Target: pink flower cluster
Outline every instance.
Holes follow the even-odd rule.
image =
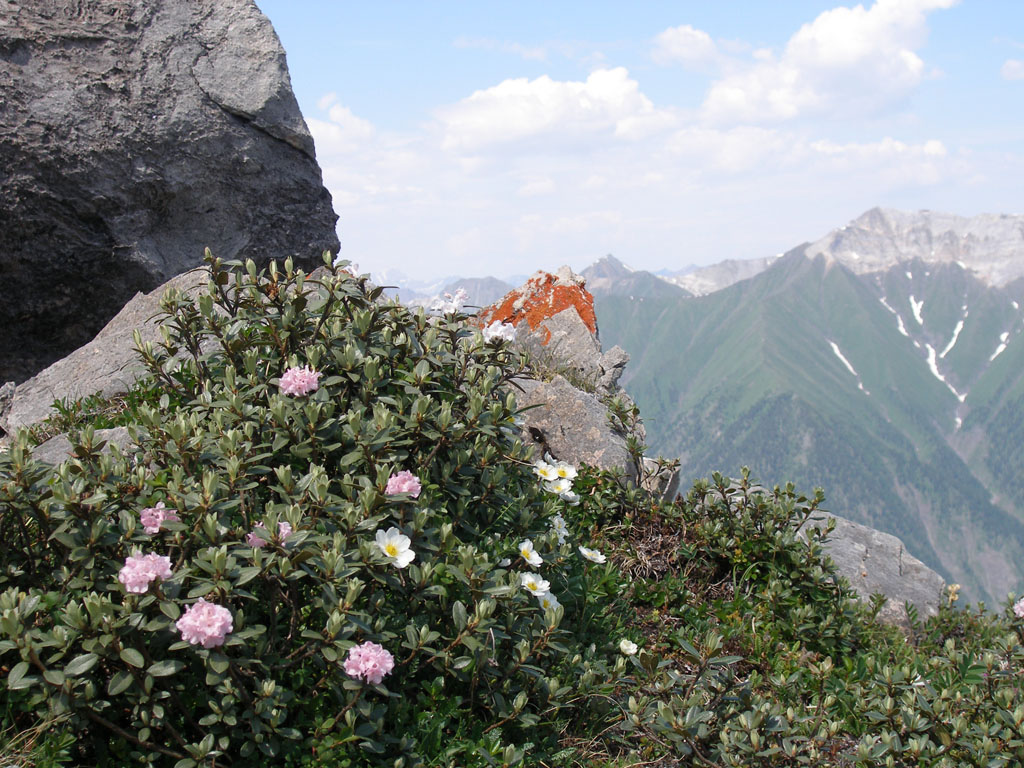
[[[158,533],[162,525],[165,521],[174,522],[181,522],[176,511],[166,508],[162,500],[154,507],[143,509],[140,513],[140,520],[146,533],[153,534]]]
[[[304,396],[317,390],[322,373],[314,371],[310,366],[300,367],[292,367],[287,369],[280,379],[279,385],[283,394],[295,396]]]
[[[407,470],[403,470],[391,476],[387,482],[386,491],[386,495],[392,495],[404,493],[408,494],[413,498],[417,498],[421,491],[422,487],[419,478]]]
[[[119,570],[118,579],[128,592],[140,594],[147,592],[150,583],[158,578],[164,580],[172,577],[170,558],[151,553],[146,555],[132,555],[126,558],[125,565]]]
[[[380,684],[384,676],[390,673],[394,667],[394,659],[391,653],[378,644],[368,641],[351,648],[343,665],[345,672],[350,676],[356,678],[362,678],[367,682],[374,684]]]
[[[267,540],[257,534],[256,529],[266,529],[264,522],[257,522],[254,527],[253,531],[246,535],[246,543],[251,546],[257,548],[262,548],[268,543]],[[292,526],[286,522],[279,522],[278,527],[278,538],[283,543],[293,531]]]
[[[1018,618],[1024,618],[1024,598],[1020,598],[1013,606],[1014,615]]]
[[[227,608],[208,602],[201,597],[197,602],[188,607],[185,612],[175,625],[180,632],[183,640],[195,645],[201,645],[207,649],[223,645],[227,636],[233,629],[233,623],[231,613]]]

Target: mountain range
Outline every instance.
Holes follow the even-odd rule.
[[[967,598],[1000,601],[1024,585],[1024,413],[1024,312],[1024,216],[990,215],[967,218],[945,214],[874,209],[820,239],[776,256],[694,270],[678,278],[629,269],[610,256],[583,272],[593,293],[603,345],[619,344],[633,357],[622,382],[641,407],[652,450],[678,458],[688,479],[747,466],[764,482],[824,487],[834,512],[899,536],[911,552],[964,589]],[[645,290],[659,280],[676,291]]]
[[[1001,602],[1009,591],[1024,592],[1024,372],[1024,215],[983,215],[970,218],[928,211],[908,212],[876,208],[819,238],[776,255],[654,272],[632,269],[610,254],[583,271],[595,305],[603,346],[621,345],[632,357],[622,382],[641,408],[651,452],[680,459],[685,481],[709,476],[713,470],[735,475],[745,465],[766,485],[793,483],[805,491],[821,486],[836,514],[899,536],[912,554],[961,587],[966,599]],[[495,278],[448,279],[417,287],[399,281],[402,299],[426,304],[461,287],[469,293],[469,306],[487,305],[513,286]]]

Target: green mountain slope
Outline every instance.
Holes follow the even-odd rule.
[[[755,277],[700,298],[634,300],[595,290],[598,320],[605,345],[622,345],[633,357],[624,383],[644,412],[650,446],[666,456],[680,456],[685,474],[694,479],[716,469],[734,474],[745,464],[764,482],[824,486],[834,512],[901,536],[911,552],[963,587],[970,598],[1001,598],[1024,580],[1024,527],[1012,511],[993,504],[988,472],[972,471],[967,450],[952,440],[963,405],[954,390],[969,383],[981,388],[984,374],[970,375],[974,343],[954,358],[960,339],[941,362],[949,384],[940,380],[929,368],[927,345],[938,355],[950,342],[962,304],[974,302],[977,319],[999,314],[951,271],[942,281],[896,286],[858,276],[824,255],[808,260],[798,248]],[[1019,402],[1017,390],[996,395],[993,389],[988,418],[1004,413]],[[972,444],[981,466],[994,448],[977,437]],[[991,333],[987,324],[965,322],[960,334]],[[915,335],[910,288],[924,315]],[[975,417],[969,414],[963,426],[965,436]],[[1017,438],[1010,427],[1001,445]],[[904,316],[902,333],[892,311]],[[955,312],[943,310],[955,299]]]

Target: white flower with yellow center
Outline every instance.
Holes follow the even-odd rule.
[[[561,606],[558,600],[551,592],[536,596],[537,597],[539,605],[543,611],[553,610]]]
[[[559,495],[561,499],[571,506],[577,506],[580,502],[580,496],[576,493],[570,490],[571,491],[564,492]]]
[[[619,644],[619,649],[622,654],[629,656],[635,655],[638,651],[638,645],[634,642],[630,641],[629,639],[623,638]]]
[[[537,574],[533,573],[528,573],[524,574],[520,574],[521,586],[529,592],[538,597],[549,594],[550,590],[550,583]]]
[[[528,564],[534,567],[540,566],[544,561],[541,557],[535,550],[532,540],[528,539],[522,541],[519,547],[519,553]]]
[[[567,462],[559,461],[553,466],[557,477],[571,481],[577,477],[577,469]]]
[[[534,473],[544,481],[553,481],[558,479],[558,477],[555,469],[552,465],[545,461],[540,460],[534,463]]]
[[[584,558],[595,563],[602,564],[606,562],[606,556],[596,549],[592,549],[582,546],[578,546],[579,551]]]
[[[562,494],[572,492],[572,481],[564,478],[558,478],[545,483],[545,488],[548,492],[561,495]]]
[[[409,565],[415,557],[415,553],[411,549],[411,539],[395,527],[391,527],[386,533],[378,529],[375,535],[376,544],[391,564],[401,569]]]

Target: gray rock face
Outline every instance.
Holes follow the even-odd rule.
[[[37,460],[53,465],[59,465],[72,456],[72,445],[67,435],[59,434],[36,447],[32,452],[32,456]],[[122,452],[127,448],[130,442],[130,437],[127,428],[122,426],[109,429],[96,430],[94,437],[95,443],[104,442],[103,452],[108,452],[113,445],[117,445]]]
[[[0,420],[0,429],[13,433],[17,428],[31,425],[47,417],[55,400],[73,400],[97,393],[109,397],[126,392],[144,370],[134,350],[133,332],[138,329],[143,342],[159,340],[160,336],[155,316],[160,310],[160,301],[166,291],[172,289],[191,294],[206,286],[209,276],[208,270],[200,269],[177,276],[148,294],[137,294],[100,332],[92,341],[15,388],[12,401],[6,415],[6,425]]]
[[[841,574],[846,577],[862,599],[866,600],[874,593],[882,593],[889,599],[879,614],[879,620],[905,626],[907,619],[903,603],[908,602],[916,606],[922,619],[936,614],[943,595],[945,583],[941,576],[907,552],[901,540],[896,537],[830,514],[836,519],[836,526],[825,546]]]
[[[5,287],[0,309],[0,380],[22,380],[90,340],[134,293],[153,289],[167,279],[201,263],[206,246],[221,258],[252,258],[260,264],[292,255],[300,266],[313,267],[324,249],[338,250],[334,213],[314,156],[312,140],[291,90],[283,50],[270,24],[251,0],[35,0],[0,3],[0,279]]]
[[[608,408],[594,395],[577,389],[558,374],[549,382],[530,380],[517,380],[522,390],[515,393],[518,407],[538,406],[523,413],[526,433],[538,447],[539,453],[548,452],[556,459],[568,462],[576,466],[582,463],[603,469],[616,470],[635,480],[636,469],[626,448],[624,436],[612,429],[608,422]]]
[[[810,258],[821,255],[839,262],[857,274],[884,271],[902,262],[918,259],[926,263],[957,263],[989,286],[1003,286],[1024,276],[1024,215],[984,214],[972,217],[964,217],[925,210],[912,212],[875,208],[808,246],[805,254]]]

